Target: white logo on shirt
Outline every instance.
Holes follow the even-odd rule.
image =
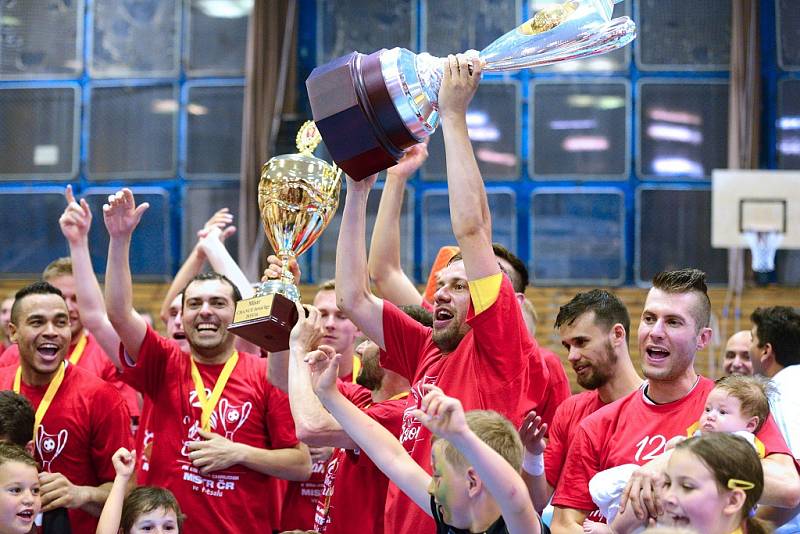
[[[424,375],[422,379],[413,385],[410,392],[411,396],[414,401],[413,405],[407,405],[404,411],[403,416],[402,427],[399,440],[404,446],[407,451],[411,452],[418,437],[421,427],[421,422],[412,415],[413,410],[420,407],[422,399],[426,393],[422,390],[422,385],[427,384],[435,384],[439,376],[432,376]]]
[[[52,462],[60,455],[67,443],[68,439],[68,429],[62,429],[56,434],[48,434],[45,430],[44,425],[40,425],[35,446],[38,453],[42,461],[42,467],[44,471],[50,472]]]
[[[645,436],[636,444],[637,450],[635,457],[635,462],[646,461],[650,461],[665,451],[667,440],[665,436],[657,434],[652,436]],[[644,452],[646,448],[648,452]]]

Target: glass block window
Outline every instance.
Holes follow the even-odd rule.
[[[244,98],[244,86],[215,86],[205,87],[192,85],[188,90],[188,102],[185,108],[187,129],[186,172],[188,178],[218,179],[222,176],[233,179],[238,179],[240,168],[240,150],[242,138],[242,113]]]
[[[172,232],[170,201],[169,193],[164,189],[152,187],[134,188],[133,191],[137,205],[147,202],[150,206],[143,215],[133,235],[130,251],[130,261],[131,273],[141,279],[162,280],[173,274],[172,267],[173,256],[171,252]],[[109,238],[102,220],[102,207],[107,201],[109,195],[116,192],[118,188],[88,188],[84,195],[94,216],[89,236],[93,266],[97,273],[105,273]]]
[[[391,2],[375,2],[371,0],[356,0],[345,2],[330,0],[319,0],[317,16],[318,29],[317,34],[317,64],[320,65],[356,50],[362,53],[369,54],[382,48],[403,47],[415,51],[416,19],[416,3],[411,0],[398,0]]]
[[[424,0],[424,31],[425,41],[422,49],[433,55],[443,57],[471,49],[482,50],[497,38],[516,27],[519,23],[517,15],[520,11],[520,0],[513,1],[501,0],[488,0],[476,3],[468,9],[464,9],[464,3],[460,0]]]
[[[173,85],[153,86],[96,87],[91,88],[91,107],[89,115],[90,129],[90,139],[88,168],[92,179],[137,178],[151,178],[168,177],[175,173],[176,122],[178,107],[177,91]]]
[[[113,78],[138,76],[145,77],[174,76],[178,74],[180,54],[179,40],[181,21],[181,2],[177,0],[138,0],[134,2],[121,0],[93,0],[93,20],[90,71],[93,77]]]
[[[453,234],[450,218],[448,194],[446,190],[430,190],[424,192],[422,200],[422,244],[421,279],[425,280],[441,247],[457,244]],[[503,245],[513,252],[517,250],[516,197],[515,192],[509,188],[498,188],[487,188],[488,203],[492,218],[493,241]]]
[[[707,180],[714,168],[727,168],[728,92],[727,82],[683,80],[657,81],[640,82],[640,94],[637,131],[639,136],[638,174],[641,179],[682,180],[692,179]]]
[[[234,216],[234,225],[239,225],[239,188],[237,184],[233,186],[222,187],[188,186],[184,188],[181,201],[183,205],[191,207],[182,211],[181,224],[181,258],[187,258],[197,241],[197,231],[201,230],[208,219],[218,210],[227,207]],[[238,236],[235,234],[226,240],[225,245],[235,259],[238,255]]]
[[[48,264],[56,258],[68,255],[68,247],[57,222],[66,205],[62,189],[53,187],[0,188],[0,224],[3,246],[0,247],[0,276],[7,278],[37,278]]]
[[[532,196],[530,209],[531,227],[531,254],[530,269],[533,279],[539,284],[583,284],[616,285],[625,281],[625,205],[622,190],[546,188],[536,191]]]
[[[477,162],[484,180],[515,180],[519,178],[520,168],[519,142],[520,136],[520,119],[521,109],[518,84],[484,81],[470,103],[467,119],[469,134]],[[429,180],[446,180],[446,171],[444,141],[441,133],[435,133],[430,139],[428,160],[422,168],[423,178]]]
[[[711,248],[711,191],[707,189],[660,189],[640,188],[637,193],[636,220],[636,258],[635,269],[640,283],[649,284],[655,274],[664,270],[692,267],[700,268],[706,272],[708,283],[725,283],[727,279],[727,250]]]
[[[800,169],[800,80],[781,80],[778,85],[779,91],[777,118],[777,153],[778,169]]]
[[[203,0],[190,0],[186,15],[187,32],[184,49],[186,69],[190,76],[230,75],[235,76],[244,76],[244,70],[248,24],[248,17],[252,10],[252,0],[217,0],[210,2]]]
[[[638,28],[635,44],[637,48],[637,64],[641,70],[725,70],[729,68],[730,58],[731,26],[731,2],[727,0],[706,0],[701,3],[690,3],[683,0],[637,0],[636,21]]]
[[[6,1],[0,4],[0,79],[64,78],[78,76],[82,69],[84,0],[52,0],[47,2],[37,1]]]
[[[56,87],[13,87],[0,87],[0,179],[50,179],[63,180],[72,178],[78,173],[79,109],[80,92],[78,86]]]
[[[611,83],[587,82],[534,82],[531,89],[532,101],[531,109],[530,162],[530,174],[537,178],[562,179],[569,176],[578,179],[597,178],[626,179],[629,166],[629,134],[630,98],[627,81]]]
[[[776,7],[778,23],[777,28],[778,50],[778,62],[781,67],[786,70],[800,70],[800,10],[796,0],[776,0]]]
[[[776,266],[777,282],[779,285],[800,286],[800,251],[796,250],[778,250],[775,257]]]
[[[591,73],[627,70],[630,60],[630,52],[633,47],[629,46],[604,54],[576,60],[558,62],[552,65],[534,68],[534,73],[559,73],[563,74],[578,73]],[[631,15],[630,7],[634,0],[624,0],[614,5],[612,18]],[[552,4],[552,0],[529,0],[529,18],[537,11],[547,5]]]
[[[335,268],[336,248],[347,189],[343,187],[341,192],[339,205],[336,215],[319,239],[304,256],[312,256],[314,277],[318,283],[335,277]],[[414,269],[413,251],[414,247],[414,191],[407,186],[404,198],[400,221],[400,253],[403,270],[409,277],[413,279]],[[377,183],[369,195],[366,220],[366,243],[369,247],[380,201],[383,187],[383,181]]]

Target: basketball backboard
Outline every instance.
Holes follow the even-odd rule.
[[[783,237],[779,249],[800,249],[800,171],[750,170],[737,170],[715,169],[712,174],[712,246],[716,248],[748,248],[744,234],[748,232],[781,233]]]

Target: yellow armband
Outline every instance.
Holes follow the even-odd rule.
[[[497,273],[474,281],[468,281],[471,298],[476,316],[494,304],[497,299],[501,285],[504,276],[502,272]]]

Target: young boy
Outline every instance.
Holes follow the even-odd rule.
[[[0,534],[22,534],[30,532],[34,524],[34,520],[40,511],[41,507],[40,486],[36,461],[20,446],[8,443],[0,442]]]
[[[769,415],[769,398],[773,389],[768,381],[756,376],[730,375],[717,380],[713,389],[708,393],[703,413],[697,424],[692,426],[687,432],[689,436],[710,432],[724,432],[733,433],[745,439],[752,444],[762,459],[765,452],[764,446],[755,436]],[[617,519],[621,493],[633,471],[638,467],[634,464],[627,464],[600,472],[590,480],[590,492],[595,503],[607,519],[608,525],[587,520],[584,523],[584,532],[594,534],[605,534],[618,531],[625,532],[630,528],[634,528],[642,523],[631,514],[625,513]],[[669,440],[666,448],[668,452],[687,437],[677,436]]]
[[[342,396],[335,384],[340,356],[324,346],[307,354],[305,360],[311,367],[313,387],[325,408],[336,418],[346,432],[371,459],[402,491],[435,520],[438,533],[472,532],[528,534],[538,534],[549,531],[541,522],[528,496],[526,487],[519,473],[522,456],[522,446],[515,428],[496,412],[475,410],[465,414],[459,400],[447,396],[437,387],[430,385],[423,386],[425,395],[420,408],[411,413],[435,435],[431,456],[433,472],[431,476],[411,458],[395,437]]]

